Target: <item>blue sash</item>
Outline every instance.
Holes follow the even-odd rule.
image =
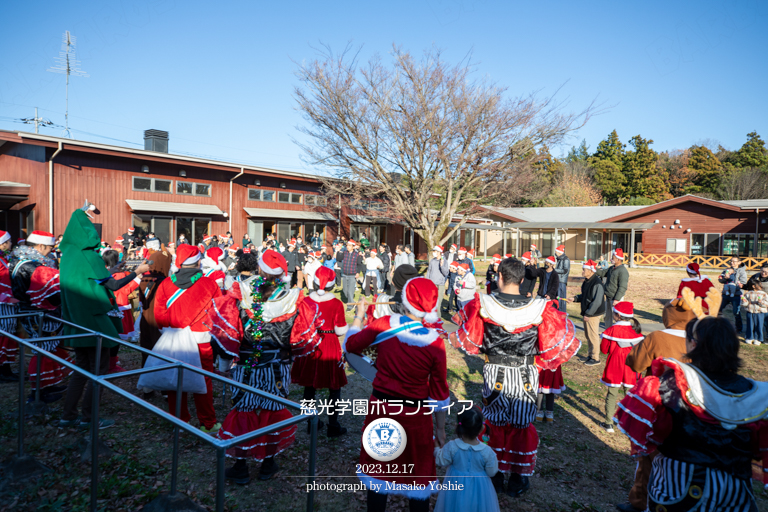
[[[20,260],[14,267],[12,274],[12,278],[16,276],[18,272],[18,271],[24,264],[34,261],[29,259],[23,259],[25,260]]]
[[[166,309],[170,309],[171,305],[187,290],[179,288],[168,300],[166,304]]]
[[[425,328],[420,322],[410,321],[397,327],[389,329],[381,333],[377,336],[375,340],[370,346],[378,344],[386,340],[397,336],[398,333],[408,330],[411,330],[419,328]]]

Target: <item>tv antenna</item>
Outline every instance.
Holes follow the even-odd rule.
[[[49,68],[48,71],[66,75],[66,95],[65,118],[65,127],[63,132],[66,137],[71,138],[71,133],[68,126],[68,89],[70,76],[78,76],[87,78],[89,75],[80,69],[80,61],[77,60],[75,52],[76,48],[76,38],[67,31],[63,34],[61,51],[56,59],[57,64],[53,67]]]

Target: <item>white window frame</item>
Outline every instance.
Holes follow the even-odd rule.
[[[190,181],[176,180],[176,182],[174,190],[177,195],[193,196],[204,197],[210,197],[211,193],[212,185],[207,183],[195,182]],[[182,193],[178,192],[178,186],[183,183],[192,185],[192,190],[190,194]],[[197,193],[197,186],[199,185],[208,186],[208,194],[201,194]]]
[[[277,202],[284,204],[303,204],[303,194],[294,192],[278,191],[277,196]],[[282,201],[278,198],[280,194],[288,194],[288,201]],[[292,200],[294,195],[299,195],[299,202],[293,202]]]
[[[688,254],[689,238],[678,238],[668,237],[666,240],[666,253],[671,254]],[[670,250],[670,241],[675,240],[675,245],[674,250]],[[682,241],[683,247],[680,251],[680,244]]]
[[[175,180],[171,179],[159,178],[151,178],[143,176],[132,176],[132,191],[145,192],[159,193],[166,194],[175,194]],[[135,188],[134,183],[135,179],[147,179],[151,182],[150,186],[150,190],[140,189]],[[157,191],[155,185],[156,181],[170,182],[170,187],[169,191]]]
[[[306,205],[311,206],[320,206],[324,207],[327,206],[327,197],[319,195],[305,194],[304,201]],[[319,200],[321,202],[315,202]]]

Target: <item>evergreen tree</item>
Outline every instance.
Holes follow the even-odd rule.
[[[589,148],[584,138],[581,143],[578,147],[572,146],[568,154],[565,158],[565,162],[582,162],[586,163],[590,156],[589,152]]]
[[[692,193],[704,192],[716,195],[723,175],[723,166],[712,151],[704,146],[692,146],[690,150],[690,156],[688,162],[688,166],[693,175],[692,178],[693,184],[685,189],[687,192]]]
[[[634,149],[625,153],[623,163],[623,169],[627,185],[627,194],[632,197],[645,197],[658,202],[670,197],[667,185],[667,181],[664,170],[656,165],[658,155],[650,146],[654,141],[650,139],[644,139],[639,134],[630,139],[629,143]]]
[[[768,170],[768,151],[765,146],[765,143],[756,132],[751,132],[747,134],[748,140],[739,150],[735,152],[735,166],[743,168],[762,168]]]
[[[594,170],[593,178],[597,187],[602,193],[605,201],[612,204],[621,204],[629,197],[626,190],[626,179],[623,172],[623,161],[625,145],[620,142],[617,132],[613,130],[606,139],[599,143],[595,153],[589,159],[589,164]]]
[[[553,158],[547,145],[542,145],[536,153],[535,163],[533,164],[534,168],[538,170],[540,174],[546,176],[548,181],[552,185],[556,184],[562,177],[564,169],[564,164],[556,158]]]

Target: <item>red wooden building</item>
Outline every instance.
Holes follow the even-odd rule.
[[[82,206],[86,197],[101,210],[95,220],[104,240],[111,243],[133,225],[140,232],[152,231],[165,243],[176,240],[182,232],[193,243],[199,242],[203,234],[221,234],[231,231],[237,244],[247,232],[258,244],[268,232],[275,233],[280,241],[300,235],[308,242],[315,232],[329,242],[339,235],[358,237],[363,231],[373,243],[383,241],[392,246],[409,242],[410,232],[401,225],[393,225],[378,216],[375,202],[357,202],[355,210],[341,202],[337,196],[327,198],[322,191],[320,181],[315,175],[198,158],[167,153],[167,133],[151,130],[145,133],[145,146],[161,151],[146,149],[142,150],[28,133],[0,130],[0,225],[17,239],[36,229],[62,234],[73,210]]]

